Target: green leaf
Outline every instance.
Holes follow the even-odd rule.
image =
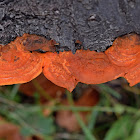
[[[115,104],[114,107],[115,112],[118,112],[116,113],[122,114],[125,110],[124,106],[120,104]]]
[[[22,135],[23,136],[31,136],[33,134],[31,130],[32,129],[30,129],[26,127],[22,127],[20,130],[20,132]]]
[[[95,125],[99,112],[93,110],[91,113],[91,114],[88,124],[88,129],[92,131],[94,130]]]
[[[24,126],[22,130],[21,128],[21,133],[24,135],[31,135],[32,133],[33,132],[29,130],[34,130],[40,134],[45,135],[50,135],[54,133],[55,132],[55,128],[53,122],[54,122],[53,117],[45,117],[41,114],[38,114],[34,115],[28,116],[28,118],[26,118],[26,123],[27,123],[29,127]],[[25,118],[24,119],[25,121]]]
[[[117,92],[108,86],[104,84],[99,84],[98,87],[99,85],[100,89],[110,94],[118,99],[121,99],[121,95]]]
[[[104,139],[105,140],[123,140],[127,138],[130,134],[131,129],[132,130],[134,123],[132,117],[128,115],[122,117],[114,123],[107,133]]]
[[[140,140],[140,119],[136,122],[135,126],[132,136],[129,138],[132,140]]]

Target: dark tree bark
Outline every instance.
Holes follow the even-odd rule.
[[[18,36],[20,36],[26,33],[41,35],[45,36],[47,38],[51,38],[57,41],[60,45],[59,51],[68,48],[75,52],[75,40],[80,40],[85,48],[83,49],[88,49],[100,51],[103,51],[112,44],[112,42],[116,37],[133,32],[140,34],[140,0],[0,0],[0,44],[6,44],[13,40]]]

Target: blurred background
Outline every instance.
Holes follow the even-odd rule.
[[[88,85],[79,83],[72,93],[63,88],[57,86],[52,83],[48,80],[42,75],[28,83],[19,85],[3,86],[0,87],[0,140],[140,140],[139,134],[140,132],[140,91],[139,84],[133,87],[129,87],[129,86],[125,79],[121,78],[104,84],[94,85]]]

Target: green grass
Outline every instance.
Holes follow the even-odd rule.
[[[57,140],[61,139],[72,140],[70,139],[81,140],[83,137],[83,140],[140,140],[139,136],[140,130],[140,90],[138,86],[131,88],[127,85],[123,85],[118,88],[120,88],[119,92],[107,85],[103,84],[97,85],[99,89],[100,93],[100,102],[96,106],[92,107],[74,106],[74,101],[72,97],[72,94],[66,91],[66,96],[69,102],[70,106],[65,106],[48,96],[46,96],[42,88],[34,81],[34,83],[37,87],[38,92],[42,92],[44,97],[48,99],[52,102],[54,102],[53,106],[43,105],[39,104],[39,94],[34,97],[35,103],[22,103],[22,95],[21,97],[18,90],[20,85],[16,85],[3,87],[0,87],[0,115],[4,117],[4,118],[12,123],[16,124],[20,126],[21,134],[24,136],[28,136],[35,135],[39,136],[45,140],[52,140],[56,139]],[[60,110],[69,110],[73,112],[81,128],[81,132],[71,133],[59,127],[55,122],[54,113]],[[83,122],[78,112],[84,112],[89,110],[90,112],[87,125]],[[42,110],[49,109],[52,112],[46,117],[44,116]],[[59,137],[61,134],[61,138]]]

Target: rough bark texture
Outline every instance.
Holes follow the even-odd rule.
[[[75,53],[75,41],[80,40],[85,49],[97,50],[98,51],[103,51],[112,44],[112,42],[116,37],[133,32],[140,34],[140,0],[0,0],[0,44],[6,44],[13,40],[18,36],[20,36],[26,33],[42,35],[48,38],[51,38],[55,40],[60,43],[59,50],[61,51],[65,50],[70,49]]]

